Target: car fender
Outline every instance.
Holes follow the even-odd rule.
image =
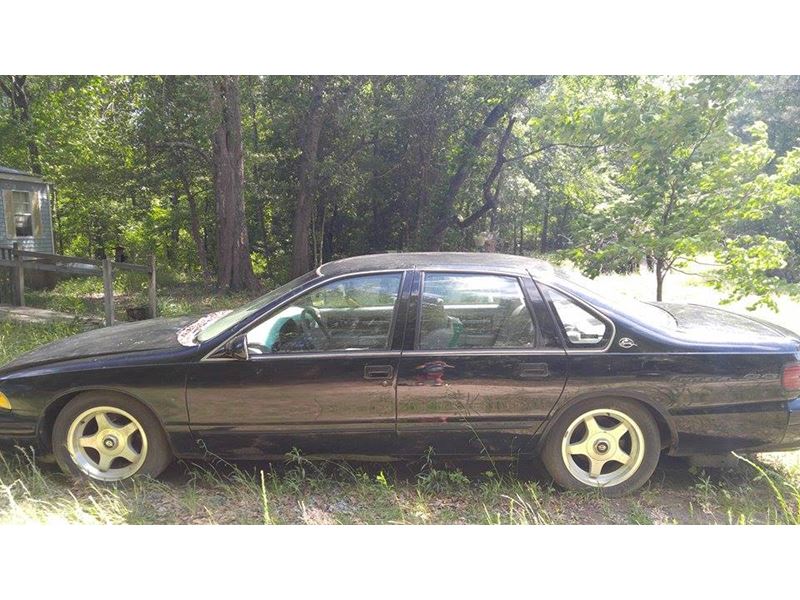
[[[174,454],[175,450],[169,431],[159,413],[146,401],[128,389],[105,385],[85,385],[61,391],[46,403],[37,422],[36,431],[36,438],[43,447],[52,450],[51,445],[50,434],[57,415],[75,396],[84,392],[105,391],[127,397],[139,403],[155,417],[164,431]]]

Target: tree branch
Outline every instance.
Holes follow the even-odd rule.
[[[450,215],[458,192],[466,180],[473,165],[474,159],[472,155],[480,149],[488,136],[491,130],[508,111],[508,107],[505,103],[501,102],[492,108],[485,118],[480,128],[473,133],[469,140],[461,161],[450,181],[443,205],[443,216],[435,227],[433,232],[434,236],[440,236],[454,221]]]
[[[452,224],[461,229],[465,229],[473,224],[492,209],[496,208],[497,201],[500,189],[498,184],[492,192],[492,187],[499,176],[507,160],[503,155],[510,139],[513,127],[515,123],[515,118],[511,117],[500,141],[497,151],[494,166],[484,181],[483,188],[483,205],[466,218],[462,219],[456,216]]]
[[[560,143],[551,143],[518,156],[506,159],[506,162],[514,162],[556,147],[565,147],[583,149],[597,149],[605,146],[605,144],[582,144]]]
[[[175,141],[165,141],[154,144],[156,148],[182,148],[194,151],[202,157],[207,162],[211,163],[211,157],[206,151],[199,146],[191,142],[177,140]]]

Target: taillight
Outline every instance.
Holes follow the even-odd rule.
[[[782,385],[785,390],[790,391],[800,391],[800,362],[795,362],[784,365],[782,379]]]

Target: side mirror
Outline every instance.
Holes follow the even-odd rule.
[[[225,347],[225,354],[229,357],[241,360],[249,360],[249,354],[247,344],[247,339],[246,335],[239,335],[228,342]]]

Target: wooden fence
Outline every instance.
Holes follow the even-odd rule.
[[[116,262],[109,259],[101,260],[20,250],[15,242],[12,247],[0,247],[0,267],[9,268],[11,275],[11,283],[12,305],[25,306],[25,271],[45,271],[87,276],[102,276],[104,284],[104,298],[105,320],[107,326],[114,325],[114,306],[113,283],[115,271],[126,271],[143,273],[148,276],[149,311],[151,319],[157,316],[156,275],[155,256],[150,256],[149,265]]]

